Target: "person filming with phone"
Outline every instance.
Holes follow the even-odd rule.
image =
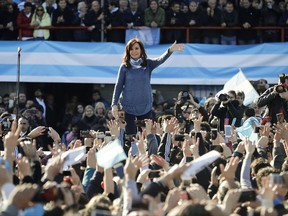
[[[279,79],[278,84],[269,88],[263,93],[260,96],[257,101],[257,105],[258,107],[262,107],[267,106],[267,108],[265,114],[266,118],[266,120],[268,115],[271,122],[271,124],[277,123],[277,114],[282,113],[284,116],[284,118],[287,122],[288,118],[288,115],[287,110],[288,106],[287,101],[288,103],[288,74],[282,74],[284,73],[280,74],[279,75]]]

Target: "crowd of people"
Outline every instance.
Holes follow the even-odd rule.
[[[98,215],[184,215],[242,215],[284,215],[288,213],[287,199],[288,185],[288,145],[288,115],[287,111],[288,91],[288,76],[282,74],[277,85],[269,86],[265,80],[259,80],[255,87],[261,96],[248,106],[242,105],[246,95],[240,91],[231,91],[215,96],[210,96],[202,105],[192,92],[181,90],[175,100],[164,100],[159,91],[152,89],[153,105],[149,118],[135,121],[137,128],[137,134],[126,133],[127,124],[124,110],[119,107],[117,117],[113,117],[110,101],[103,98],[98,90],[92,93],[93,102],[85,106],[74,97],[67,105],[60,121],[53,114],[52,95],[44,95],[40,88],[35,91],[34,98],[27,99],[25,93],[20,93],[18,105],[14,103],[15,93],[3,95],[1,105],[1,125],[0,129],[2,148],[0,162],[1,215]],[[104,159],[97,160],[98,154],[110,147],[115,148],[120,145],[127,158],[103,167]],[[222,156],[200,169],[190,178],[182,178],[185,173],[203,159],[205,155],[217,151]],[[68,155],[83,148],[87,151],[82,160],[74,154],[72,166],[66,166]],[[172,44],[169,52],[183,47]],[[111,151],[106,157],[114,157],[115,152]],[[134,50],[133,43],[126,48]],[[62,122],[60,125],[54,122]]]
[[[0,0],[0,40],[17,40],[20,36],[21,40],[45,40],[68,41],[93,41],[97,42],[104,41],[125,43],[125,29],[136,29],[143,26],[152,28],[167,27],[197,27],[202,26],[221,27],[224,29],[227,27],[242,27],[242,30],[190,30],[190,43],[235,44],[252,44],[264,42],[280,42],[280,32],[272,29],[260,31],[250,30],[257,26],[287,26],[288,15],[287,2],[282,0],[206,0],[152,0],[148,1],[128,0],[115,0],[105,1],[102,7],[100,0],[61,0],[57,1],[53,0],[27,0],[16,3],[11,0]],[[163,29],[161,32],[161,43],[172,43],[176,40],[179,42],[186,42],[186,34],[185,30],[173,29]],[[73,30],[56,29],[52,30],[43,28],[48,26],[61,27],[86,27]],[[113,27],[124,27],[124,29],[113,29]],[[21,28],[21,35],[17,35],[19,34],[18,28]]]
[[[255,87],[260,96],[251,103],[244,105],[245,92],[232,90],[215,95],[211,95],[201,104],[192,91],[180,90],[175,100],[165,100],[159,91],[151,88],[150,80],[152,71],[163,63],[175,52],[184,50],[185,46],[174,42],[159,58],[149,59],[146,55],[143,43],[135,37],[126,44],[123,62],[119,67],[118,76],[111,101],[103,98],[100,91],[94,90],[90,104],[84,104],[75,96],[67,103],[63,112],[56,110],[54,95],[45,95],[41,89],[36,89],[33,98],[27,98],[24,92],[6,94],[1,97],[0,106],[0,147],[1,151],[0,164],[0,187],[1,193],[0,216],[29,215],[83,215],[87,216],[122,215],[172,216],[225,215],[288,215],[287,191],[288,193],[288,74],[280,74],[278,84],[269,86],[266,80],[260,79]],[[38,29],[34,37],[39,39],[50,38],[50,31]],[[208,0],[206,13],[213,16],[217,13],[209,7],[212,3]],[[53,37],[72,37],[66,31],[59,34],[53,33]],[[63,15],[55,19],[58,24],[68,19]],[[59,0],[59,8],[67,7],[66,0]],[[32,15],[32,3],[24,2],[23,8],[29,7]],[[121,11],[113,8],[113,0],[107,6],[112,11]],[[151,0],[150,5],[158,6],[158,2]],[[238,7],[251,2],[244,0]],[[36,12],[43,13],[45,8],[41,5],[42,9]],[[153,26],[156,22],[152,21],[149,25]],[[116,34],[112,33],[109,37],[113,38]],[[28,23],[35,24],[35,20]]]

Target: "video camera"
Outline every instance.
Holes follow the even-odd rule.
[[[3,116],[5,117],[0,118],[1,128],[2,126],[2,132],[6,132],[10,131],[13,120],[16,118],[16,115],[12,114],[8,114],[8,115]]]
[[[184,103],[190,99],[189,92],[184,90],[180,92],[181,96],[180,94],[180,100]]]
[[[288,74],[280,73],[278,76],[281,84],[280,85],[276,85],[275,87],[275,91],[278,93],[282,93],[287,91],[287,87],[285,83],[285,80],[288,79]]]
[[[229,99],[229,95],[227,94],[220,94],[218,97],[221,102],[227,101]]]

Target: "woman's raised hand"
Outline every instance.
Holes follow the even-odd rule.
[[[179,51],[183,51],[185,47],[184,44],[177,44],[177,41],[175,41],[170,47],[170,49],[169,47],[170,52]]]

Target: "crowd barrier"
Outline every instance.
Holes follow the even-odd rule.
[[[184,30],[186,31],[185,36],[185,40],[188,44],[190,40],[190,31],[197,30],[204,30],[202,31],[209,30],[222,30],[220,31],[233,30],[240,31],[244,29],[241,27],[218,27],[212,26],[192,27],[172,27],[164,26],[159,29],[164,30]],[[278,42],[284,42],[285,40],[285,31],[288,30],[288,26],[258,26],[256,27],[251,28],[248,30],[254,31],[275,30],[280,32],[280,41]],[[48,26],[46,27],[40,27],[39,29],[60,30],[84,30],[89,28],[85,26],[65,26],[60,27],[52,26]],[[111,30],[126,30],[126,27],[112,27]],[[22,30],[25,28],[19,28],[19,40],[22,40]]]

